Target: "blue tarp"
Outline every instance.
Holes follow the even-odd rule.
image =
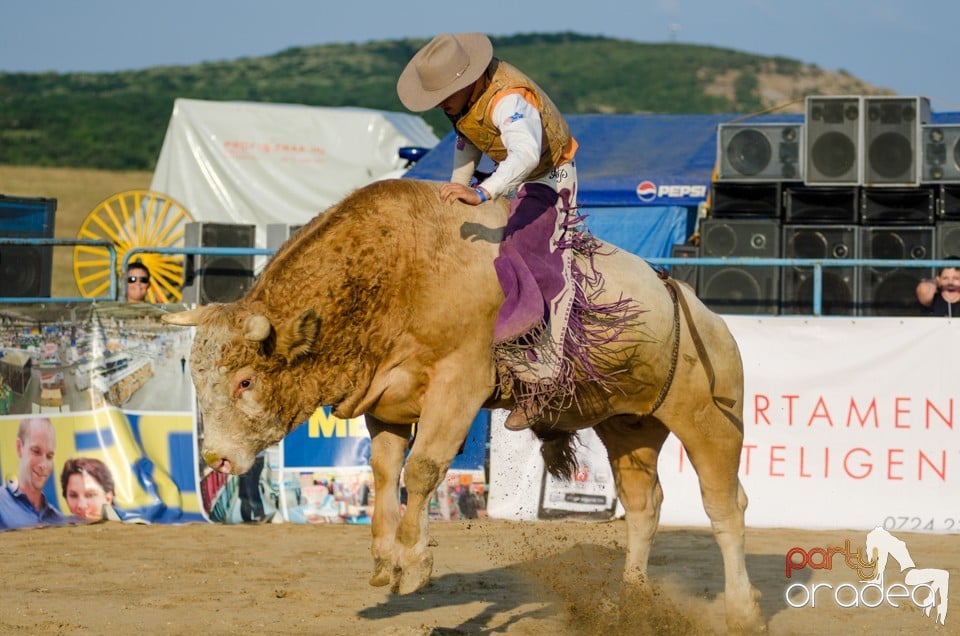
[[[716,131],[718,124],[738,119],[736,115],[567,115],[572,135],[578,140],[577,166],[579,186],[578,201],[582,213],[588,216],[586,224],[595,235],[643,257],[669,256],[671,245],[685,242],[693,229],[697,206],[705,200],[712,176],[716,155]],[[431,151],[406,173],[406,177],[433,180],[449,180],[455,134],[451,131]],[[485,158],[479,169],[487,171],[493,169],[489,159]],[[802,116],[785,116],[776,121],[802,120]]]
[[[685,242],[694,227],[697,206],[705,200],[711,182],[717,153],[717,128],[720,123],[803,122],[805,115],[776,113],[756,117],[728,114],[704,114],[566,115],[573,136],[578,140],[577,167],[579,184],[578,201],[582,212],[588,215],[587,225],[595,235],[643,257],[669,256],[671,244]],[[406,177],[433,180],[449,180],[455,136],[451,131],[431,151],[406,173]],[[932,113],[931,122],[939,124],[960,123],[960,113]],[[493,166],[486,157],[479,169],[489,171]]]

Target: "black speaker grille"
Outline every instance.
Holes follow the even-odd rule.
[[[859,185],[860,154],[859,149],[862,121],[861,113],[862,99],[858,96],[811,96],[806,99],[805,169],[804,182],[808,185]]]
[[[30,298],[49,297],[51,293],[51,281],[53,246],[24,244],[0,244],[0,297]],[[53,237],[57,198],[45,198],[10,197],[0,194],[0,237],[15,239],[48,239]]]
[[[824,187],[786,187],[784,198],[785,202],[784,219],[785,223],[844,224],[856,223],[859,215],[859,189],[854,187]]]
[[[783,250],[785,258],[826,259],[852,259],[858,256],[856,225],[785,225],[783,231]],[[856,315],[856,291],[857,281],[854,267],[827,267],[822,269],[821,310],[822,315]],[[786,314],[813,314],[814,271],[812,267],[785,267],[782,276],[781,311]]]
[[[51,248],[42,246],[20,245],[0,245],[0,281],[2,281],[2,290],[0,296],[21,298],[34,297],[48,297],[50,293],[50,268]]]
[[[196,255],[189,259],[185,277],[184,302],[195,302],[203,304],[213,302],[232,302],[242,297],[251,286],[253,281],[253,255]],[[185,229],[185,242],[188,247],[253,248],[255,243],[255,226],[242,224],[208,223],[188,223]]]
[[[698,278],[698,296],[716,312],[732,314],[777,314],[780,280],[779,267],[724,265],[720,266],[701,266]],[[701,255],[705,257],[780,257],[780,226],[778,221],[769,219],[707,219],[701,223]]]
[[[715,218],[762,217],[779,218],[781,214],[781,186],[780,182],[764,183],[738,183],[718,182],[713,184],[711,215]]]
[[[920,309],[915,293],[916,286],[920,279],[933,276],[933,268],[862,267],[860,274],[860,310],[862,315],[875,315],[896,316],[919,315]],[[915,260],[920,261],[934,259],[934,227],[879,227],[861,226],[859,230],[862,257],[867,259]]]
[[[860,199],[861,205],[860,221],[865,224],[897,224],[910,225],[933,224],[936,216],[936,201],[934,189],[930,187],[919,187],[917,188],[863,188]]]

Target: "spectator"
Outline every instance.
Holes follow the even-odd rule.
[[[146,302],[147,294],[150,288],[151,276],[148,268],[140,261],[136,261],[129,264],[127,269],[126,284],[126,301],[132,303],[141,303]]]
[[[935,280],[926,279],[921,280],[916,289],[916,296],[923,309],[923,314],[931,316],[960,317],[960,269],[953,267],[943,267]]]
[[[64,464],[60,477],[62,493],[72,514],[81,521],[95,522],[108,518],[116,519],[120,517],[113,508],[115,497],[114,481],[108,467],[98,459],[82,457],[75,459],[68,459]]]
[[[43,525],[61,524],[64,520],[62,514],[48,502],[43,492],[44,487],[53,471],[53,462],[55,451],[55,432],[52,422],[46,418],[27,418],[20,421],[15,443],[18,460],[18,477],[0,488],[0,529],[9,529]]]

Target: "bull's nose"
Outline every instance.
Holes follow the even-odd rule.
[[[210,467],[219,472],[228,474],[231,473],[231,463],[227,458],[219,456],[217,453],[207,452],[203,454],[204,460]]]

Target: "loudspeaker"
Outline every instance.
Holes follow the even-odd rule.
[[[50,298],[52,267],[53,245],[19,244],[0,244],[0,296],[22,298]],[[56,198],[29,198],[0,195],[0,237],[6,238],[25,239],[53,238],[57,203]]]
[[[933,224],[936,216],[936,200],[934,187],[919,187],[915,188],[863,188],[860,197],[861,206],[860,221],[864,224],[892,224],[915,225]]]
[[[857,227],[853,225],[783,225],[782,246],[784,258],[823,259],[836,259],[847,260],[857,258],[859,253]],[[822,267],[822,298],[821,310],[823,315],[856,315],[857,285],[856,267]],[[813,267],[784,267],[782,275],[781,312],[785,314],[813,314]]]
[[[920,279],[933,277],[933,268],[867,267],[863,266],[860,273],[859,298],[860,314],[865,315],[916,315],[918,311],[915,289]],[[915,227],[883,226],[879,227],[859,226],[861,257],[867,259],[913,260],[928,260],[934,257],[934,230],[933,226]]]
[[[183,302],[203,304],[214,302],[231,302],[239,299],[251,286],[254,278],[253,269],[254,255],[227,254],[221,255],[188,255],[183,292]],[[230,247],[253,248],[255,244],[255,225],[194,222],[185,225],[184,239],[186,247]]]
[[[939,185],[937,212],[937,218],[947,220],[960,220],[960,185]]]
[[[718,181],[802,180],[801,142],[802,138],[802,124],[719,124],[718,129]]]
[[[864,98],[864,153],[862,185],[870,187],[879,186],[909,187],[918,185],[920,181],[921,141],[921,126],[930,120],[930,103],[926,98],[914,97],[877,96]]]
[[[862,96],[808,96],[805,101],[804,182],[808,185],[860,185],[860,153],[862,133]]]
[[[712,187],[712,197],[710,213],[713,218],[734,218],[747,216],[779,218],[781,213],[781,182],[753,183],[741,183],[715,182]]]
[[[960,260],[960,222],[954,221],[948,221],[937,224],[935,231],[936,241],[934,259],[955,259]]]
[[[960,183],[960,125],[926,125],[921,127],[922,139],[922,159],[921,182],[926,183]]]
[[[698,281],[698,296],[716,312],[731,314],[776,314],[778,308],[779,268],[772,266],[749,266],[723,265],[719,266],[701,266]],[[771,219],[705,219],[701,224],[701,257],[755,257],[778,258],[780,253],[780,223]]]
[[[784,196],[785,202],[784,219],[785,223],[844,224],[856,224],[859,217],[859,187],[806,187],[798,186],[786,188]]]
[[[304,225],[272,224],[266,224],[266,249],[277,250]]]
[[[699,267],[695,265],[672,265],[669,269],[672,277],[677,280],[682,281],[688,284],[695,290],[697,289],[698,273]],[[671,246],[670,258],[698,258],[700,251],[698,246],[685,244],[675,244]]]

